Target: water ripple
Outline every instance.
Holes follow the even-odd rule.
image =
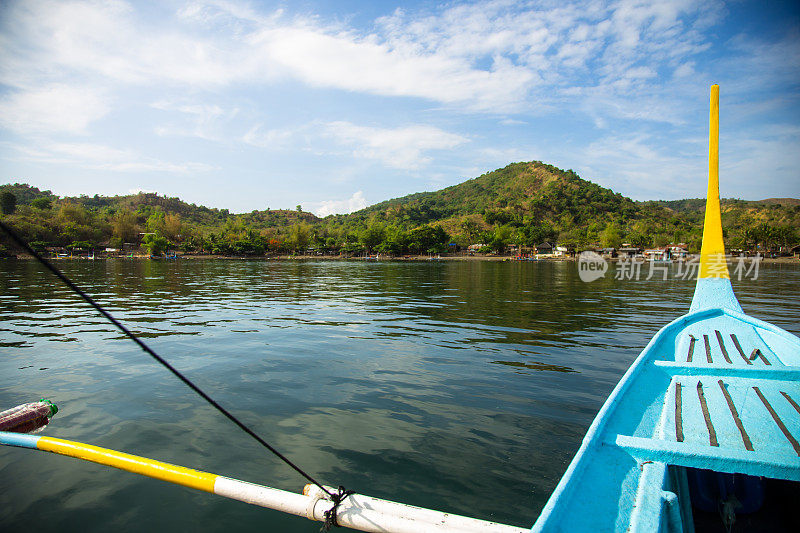
[[[620,281],[610,276],[587,285],[579,281],[574,264],[293,262],[241,261],[60,261],[59,267],[156,350],[299,463],[326,481],[392,499],[524,526],[532,524],[608,393],[658,328],[687,311],[694,287],[689,280]],[[81,440],[296,491],[304,484],[214,413],[123,336],[30,261],[0,261],[0,407],[49,396],[62,408],[47,430],[50,435]],[[243,529],[262,529],[266,519],[275,531],[313,531],[314,525],[112,471],[0,448],[0,494],[15,494],[0,505],[0,523],[11,529],[60,530],[80,522],[82,530],[174,528],[213,531],[227,529],[232,515]],[[757,280],[734,280],[735,289],[746,312],[800,334],[800,266],[764,265]]]

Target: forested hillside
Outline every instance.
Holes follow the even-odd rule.
[[[510,243],[529,247],[547,240],[577,249],[605,246],[618,247],[625,242],[644,247],[683,242],[696,252],[701,241],[704,199],[637,202],[579,177],[574,171],[560,169],[541,162],[516,163],[439,191],[419,193],[379,203],[348,215],[333,215],[323,219],[299,210],[268,210],[234,215],[223,209],[213,209],[150,193],[114,197],[86,196],[61,198],[23,183],[0,186],[5,220],[38,248],[59,247],[78,249],[144,247],[156,254],[167,249],[204,253],[242,255],[315,251],[354,253],[379,252],[390,254],[448,252],[475,244],[485,244],[485,250],[504,251]],[[722,208],[727,245],[735,249],[775,249],[797,244],[800,221],[800,201],[795,199],[772,199],[756,202],[723,199]]]

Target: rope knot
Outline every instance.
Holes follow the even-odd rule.
[[[339,506],[346,498],[355,493],[353,490],[346,490],[343,486],[339,486],[337,491],[333,494],[329,493],[331,501],[333,502],[333,506],[328,510],[324,512],[324,518],[325,518],[323,526],[320,531],[325,532],[329,531],[333,527],[339,527],[337,520],[337,511]]]

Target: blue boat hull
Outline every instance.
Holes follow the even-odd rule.
[[[800,339],[775,326],[730,309],[715,308],[690,312],[659,330],[616,387],[591,426],[577,454],[531,531],[692,531],[692,521],[685,467],[800,481],[800,448],[797,444],[800,413]]]

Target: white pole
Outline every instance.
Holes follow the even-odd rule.
[[[337,523],[341,526],[367,532],[380,533],[422,533],[426,532],[471,533],[525,533],[530,530],[427,509],[356,494],[346,497],[337,510]],[[219,476],[216,480],[213,492],[218,495],[319,521],[325,521],[324,513],[332,508],[333,504],[322,490],[312,484],[305,487],[303,495]],[[337,492],[333,487],[325,487],[332,492]]]
[[[404,531],[412,532],[429,531],[500,533],[516,533],[525,532],[529,530],[492,522],[413,506],[357,494],[353,494],[343,501],[337,514],[337,520],[344,525],[344,519],[350,512],[354,518],[365,511],[377,513],[387,518],[391,524],[398,520],[408,520],[410,524],[402,524],[397,521],[397,529],[379,529],[375,531]],[[307,485],[303,493],[313,497],[322,497],[327,495],[314,485]],[[335,493],[335,488],[325,486],[330,491]],[[406,528],[400,529],[401,524]]]

